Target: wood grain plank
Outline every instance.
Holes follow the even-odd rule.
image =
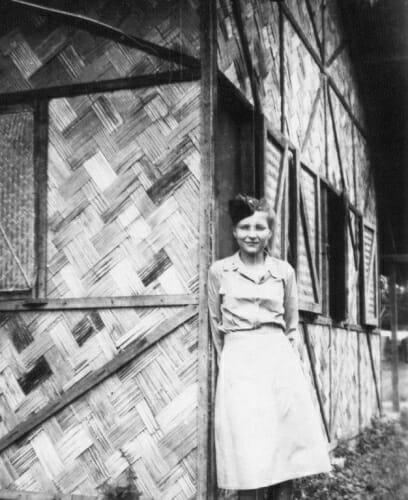
[[[38,298],[45,297],[47,293],[47,238],[48,216],[47,212],[48,186],[47,180],[48,148],[48,101],[44,100],[39,100],[36,105],[34,114],[34,118],[36,126],[34,133],[34,162],[35,184],[35,210],[36,214],[35,225],[35,245],[37,273],[37,278],[33,292],[33,296]]]
[[[172,295],[144,295],[117,297],[94,297],[81,298],[30,299],[28,300],[0,301],[0,312],[37,311],[58,311],[77,310],[100,309],[111,309],[141,307],[168,307],[186,305],[194,305],[198,304],[198,299],[196,295],[192,294],[176,294]]]
[[[198,380],[199,384],[198,405],[197,479],[197,500],[213,499],[215,492],[215,473],[214,460],[210,460],[213,450],[212,433],[210,427],[210,421],[214,368],[214,348],[211,347],[208,314],[208,294],[207,283],[209,266],[214,256],[214,228],[213,224],[214,204],[215,139],[216,129],[219,73],[217,67],[217,0],[200,0],[200,44],[201,66],[201,126],[200,201],[199,230],[199,285],[198,350]]]
[[[71,97],[87,94],[107,92],[134,89],[178,83],[197,81],[200,77],[200,73],[199,69],[192,70],[186,69],[180,69],[180,70],[161,72],[130,77],[83,83],[79,83],[20,91],[0,93],[0,106],[6,106],[10,104],[17,103],[31,102],[36,99],[49,99]]]

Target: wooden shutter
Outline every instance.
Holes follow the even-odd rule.
[[[347,230],[346,228],[347,238],[346,242],[347,248],[347,277],[347,304],[348,322],[352,324],[359,324],[361,320],[361,316],[360,312],[361,282],[362,273],[361,272],[361,261],[360,257],[361,249],[361,216],[353,212],[348,205],[347,210]]]
[[[320,281],[321,277],[320,238],[320,180],[318,174],[300,160],[298,151],[296,150],[291,170],[291,194],[290,198],[291,210],[291,245],[293,249],[293,261],[297,274],[299,297],[299,309],[319,313],[321,309],[321,290]]]
[[[378,326],[378,269],[377,246],[377,236],[375,226],[362,217],[361,226],[361,250],[362,268],[364,273],[363,278],[363,291],[361,300],[362,308],[362,319],[363,324],[371,326]]]
[[[288,145],[286,144],[273,133],[269,126],[265,126],[264,175],[265,180],[264,195],[267,200],[274,209],[276,214],[273,235],[270,247],[271,254],[278,258],[287,259],[288,255],[288,222],[289,218],[288,201],[288,178],[289,160],[291,156]]]

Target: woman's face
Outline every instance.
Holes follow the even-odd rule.
[[[262,252],[266,247],[272,235],[272,229],[269,227],[267,214],[259,211],[250,216],[240,220],[233,230],[233,234],[242,252],[248,255],[256,255]]]

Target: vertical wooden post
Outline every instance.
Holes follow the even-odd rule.
[[[207,273],[213,254],[213,238],[212,223],[214,216],[214,180],[215,158],[215,137],[217,94],[217,73],[216,12],[216,0],[201,0],[200,9],[201,94],[201,160],[200,183],[200,221],[199,226],[200,234],[199,257],[199,321],[198,376],[199,380],[198,423],[197,482],[197,499],[204,500],[214,498],[214,488],[215,478],[209,463],[209,458],[211,454],[211,421],[210,417],[212,396],[211,386],[212,360],[213,351],[210,342],[207,302],[208,293],[207,286]]]
[[[36,257],[35,261],[37,277],[35,286],[33,290],[33,296],[36,298],[45,298],[47,294],[46,272],[47,266],[47,195],[48,191],[47,180],[48,144],[48,100],[40,100],[36,102],[34,114],[35,121],[34,142],[34,163],[35,185],[35,247]]]
[[[396,265],[393,261],[392,265],[391,280],[390,287],[391,285],[391,301],[390,305],[391,309],[391,319],[392,337],[391,341],[392,361],[392,395],[393,411],[399,411],[400,404],[399,399],[399,394],[398,365],[399,361],[398,356],[398,341],[397,337],[398,325],[398,308],[396,290]]]
[[[283,11],[281,4],[279,4],[279,51],[280,73],[280,78],[281,110],[280,129],[281,133],[285,135],[286,111],[285,80],[285,21]]]

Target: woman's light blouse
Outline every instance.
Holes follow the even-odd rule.
[[[267,255],[265,259],[265,271],[260,278],[255,280],[237,253],[231,256],[215,262],[209,269],[208,284],[208,299],[211,329],[214,343],[218,356],[221,353],[224,335],[240,331],[254,330],[269,324],[280,326],[292,342],[297,337],[298,319],[298,299],[295,275],[293,268],[286,262]]]

